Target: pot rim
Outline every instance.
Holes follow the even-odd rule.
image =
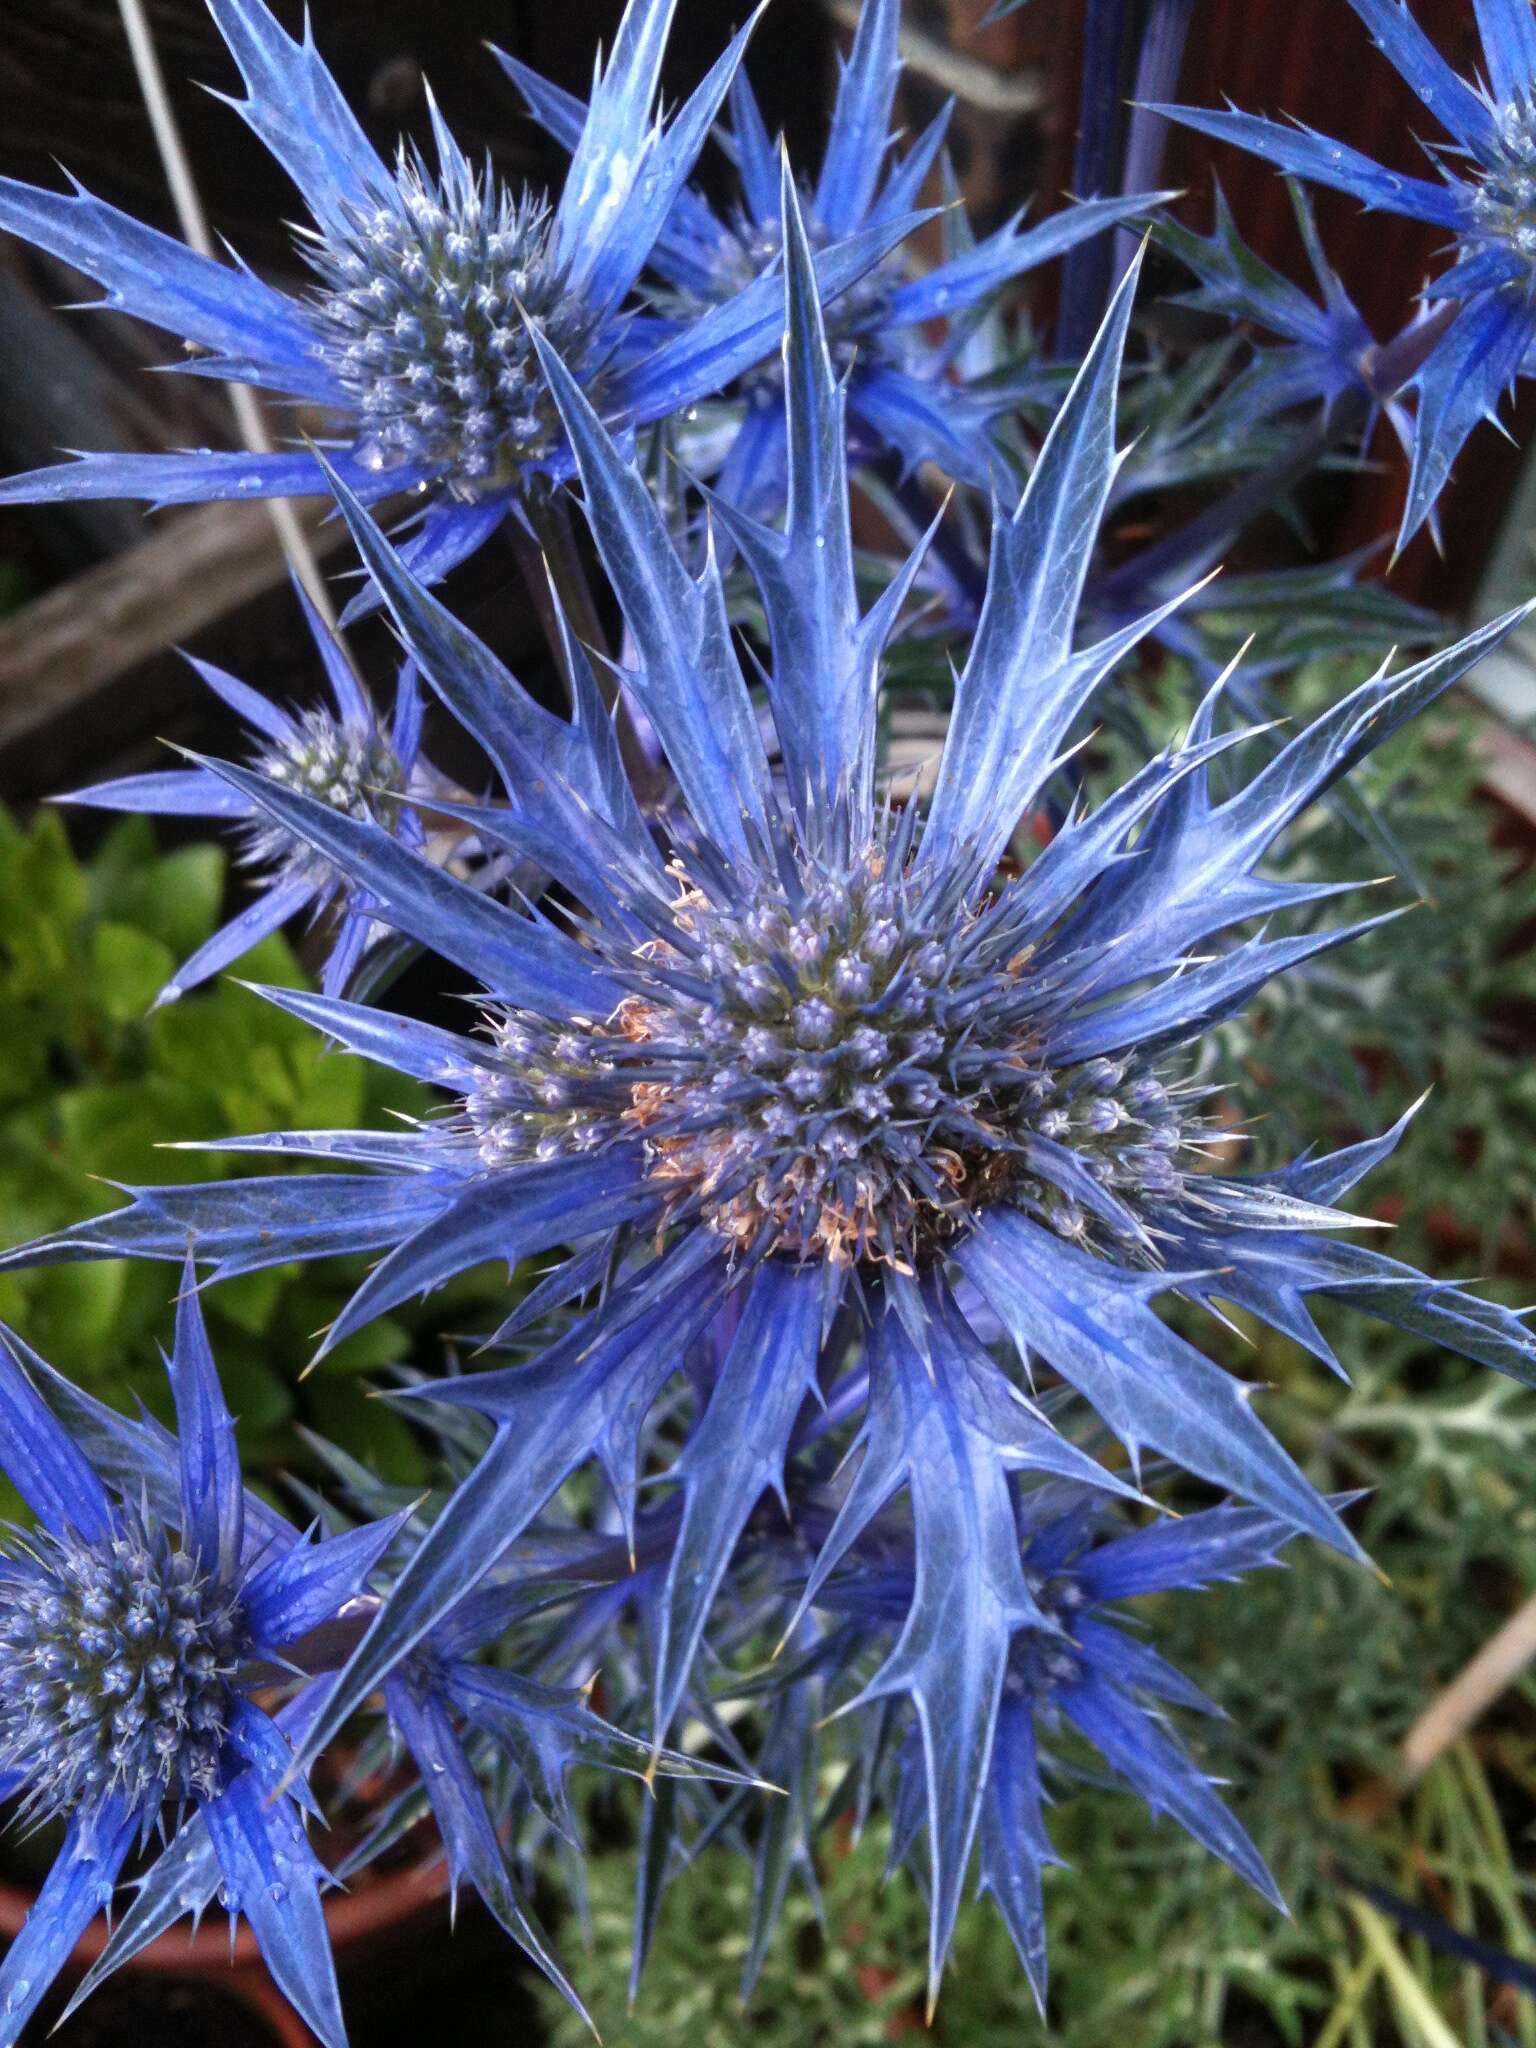
[[[446,1862],[439,1850],[404,1868],[369,1882],[356,1891],[337,1890],[326,1896],[324,1910],[333,1949],[340,1954],[398,1926],[443,1898],[450,1887]],[[125,1969],[185,1976],[248,1971],[265,1977],[266,1971],[253,1929],[242,1918],[231,1937],[226,1927],[208,1917],[195,1929],[173,1926],[124,1965]],[[0,1939],[8,1943],[19,1933],[38,1892],[0,1876]],[[78,1939],[65,1968],[85,1969],[99,1958],[108,1940],[107,1923],[99,1915]]]

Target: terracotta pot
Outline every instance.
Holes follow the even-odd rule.
[[[253,2048],[263,2029],[273,2048],[312,2048],[312,2035],[269,1981],[252,1928],[242,1920],[231,1943],[227,1922],[215,1916],[196,1929],[173,1928],[141,1952],[98,1995],[105,2001],[115,1985],[125,1985],[140,2017],[130,2030],[137,2039],[157,2040],[161,2029],[149,2025],[148,1980],[160,1979],[167,2000],[177,1978],[189,1989],[203,1983],[228,2015],[233,2001],[250,2013]],[[326,1917],[339,1973],[362,1951],[386,1942],[410,1922],[437,1909],[446,1890],[446,1873],[440,1857],[377,1877],[366,1877],[356,1890],[335,1893],[326,1903]],[[0,1950],[18,1933],[36,1896],[30,1889],[0,1877]],[[82,1936],[61,1976],[76,1979],[99,1957],[108,1939],[105,1922],[97,1919]],[[209,2040],[222,2044],[234,2035],[211,2011]],[[81,2022],[93,2010],[94,2000],[82,2009]],[[124,2015],[124,2039],[131,2025]]]
[[[77,2044],[77,2048],[123,2048],[124,2043],[153,2043],[159,2048],[313,2048],[312,2035],[275,1991],[218,1982],[215,1978],[123,1973],[110,1979],[60,2034],[60,2044]],[[48,2023],[45,2016],[31,2024],[23,2039],[42,2039]]]

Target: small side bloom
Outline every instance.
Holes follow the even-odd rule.
[[[1409,486],[1399,534],[1400,547],[1427,521],[1465,440],[1519,377],[1536,369],[1536,38],[1529,0],[1481,0],[1476,10],[1484,61],[1482,78],[1464,79],[1441,55],[1400,0],[1348,0],[1382,51],[1445,134],[1421,144],[1434,175],[1422,178],[1389,170],[1361,152],[1311,130],[1231,109],[1220,111],[1161,105],[1154,110],[1204,134],[1255,153],[1289,175],[1351,194],[1367,207],[1419,220],[1448,234],[1454,260],[1426,289],[1425,298],[1444,313],[1425,333],[1422,357],[1410,381],[1417,395]]]
[[[24,1821],[62,1820],[64,1842],[25,1925],[0,1964],[0,2048],[14,2043],[88,1923],[110,1903],[124,1865],[158,1832],[173,1831],[163,1857],[174,1870],[200,1858],[210,1881],[181,1897],[173,1917],[203,1907],[218,1888],[228,1909],[248,1917],[276,1983],[328,2048],[345,2038],[320,1898],[329,1877],[306,1839],[307,1791],[287,1782],[294,1755],[284,1728],[253,1697],[257,1687],[293,1672],[302,1700],[304,1638],[354,1604],[399,1526],[390,1519],[329,1541],[306,1538],[242,1488],[233,1437],[188,1267],[169,1367],[180,1440],[148,1422],[130,1422],[70,1387],[16,1338],[0,1331],[0,1464],[36,1516],[35,1527],[6,1530],[0,1562],[0,1784]]]
[[[847,376],[849,429],[866,455],[892,451],[905,468],[931,461],[958,480],[986,489],[998,457],[993,427],[1014,403],[1007,380],[966,376],[965,347],[1006,284],[1170,195],[1152,194],[1082,203],[1026,229],[1022,211],[977,244],[956,209],[947,216],[948,249],[933,267],[923,268],[896,247],[827,305],[828,342],[835,367]],[[838,87],[819,174],[802,195],[806,233],[817,252],[894,227],[910,214],[943,154],[951,107],[946,104],[905,155],[897,158],[893,112],[901,66],[898,51],[901,0],[866,0]],[[730,87],[731,123],[720,139],[736,168],[740,191],[734,208],[723,216],[692,188],[681,191],[650,255],[650,266],[666,284],[656,309],[683,334],[775,270],[783,255],[778,157],[743,71]],[[767,517],[782,505],[788,444],[783,372],[776,356],[752,367],[739,388],[744,410],[716,487],[736,504]],[[497,53],[534,115],[565,147],[577,149],[587,110],[508,55]]]
[[[252,728],[257,743],[249,760],[253,771],[282,787],[299,790],[347,816],[377,823],[402,845],[419,851],[427,844],[418,806],[447,792],[449,784],[420,754],[422,704],[416,668],[408,659],[398,671],[392,717],[387,728],[335,639],[300,588],[296,591],[324,665],[335,710],[319,705],[289,712],[210,663],[191,659],[201,679]],[[169,1003],[231,965],[267,936],[301,914],[330,919],[334,931],[321,981],[327,994],[342,994],[372,946],[389,934],[374,918],[367,892],[354,889],[339,870],[202,767],[129,776],[71,792],[56,801],[141,814],[213,818],[236,822],[242,861],[257,885],[254,900],[187,958],[156,1000]]]
[[[1140,1634],[1126,1632],[1119,1609],[1129,1599],[1239,1579],[1252,1569],[1275,1564],[1293,1531],[1257,1510],[1227,1506],[1117,1535],[1109,1526],[1103,1497],[1060,1482],[1016,1495],[1014,1506],[1024,1584],[1036,1611],[1012,1630],[1001,1667],[995,1723],[985,1765],[977,1835],[981,1891],[990,1894],[1005,1922],[1043,2013],[1047,1986],[1043,1871],[1058,1861],[1047,1832],[1042,1777],[1052,1762],[1047,1745],[1074,1734],[1093,1747],[1117,1779],[1157,1814],[1166,1813],[1281,1910],[1284,1904],[1254,1844],[1173,1732],[1165,1715],[1169,1706],[1215,1715],[1220,1711]],[[888,1547],[877,1563],[856,1564],[825,1595],[827,1608],[890,1647],[913,1603],[912,1565]],[[942,1738],[919,1723],[894,1754],[888,1800],[896,1821],[897,1853],[923,1877],[928,1853],[901,1815],[919,1816],[927,1803],[924,1782]],[[865,1695],[880,1692],[878,1676]]]
[[[413,489],[425,502],[411,557],[429,582],[466,558],[559,463],[560,420],[528,338],[525,316],[543,320],[607,419],[629,425],[660,417],[711,393],[774,347],[780,334],[772,289],[722,306],[699,347],[667,348],[629,300],[665,219],[705,140],[746,46],[748,23],[668,123],[657,112],[660,71],[675,0],[631,0],[573,142],[571,173],[553,206],[470,164],[432,103],[435,166],[403,143],[392,167],[375,152],[313,45],[307,21],[302,41],[292,40],[260,0],[210,0],[211,11],[246,84],[247,97],[231,102],[297,185],[314,223],[297,231],[297,249],[315,282],[299,294],[273,289],[238,262],[213,262],[76,187],[67,194],[0,179],[0,226],[96,279],[109,305],[171,332],[191,350],[174,368],[184,373],[245,381],[323,411],[331,457],[366,498]],[[326,487],[313,453],[296,450],[263,455],[202,449],[172,454],[90,455],[0,484],[0,502],[132,496],[163,504],[323,493]],[[840,255],[829,274],[846,286],[887,245]]]

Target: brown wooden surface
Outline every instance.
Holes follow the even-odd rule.
[[[1188,104],[1220,106],[1224,94],[1245,111],[1294,117],[1371,155],[1391,169],[1426,176],[1426,161],[1414,136],[1438,133],[1433,120],[1373,45],[1346,0],[1287,0],[1284,6],[1241,0],[1197,0],[1179,97]],[[1426,534],[1414,541],[1393,575],[1393,588],[1416,601],[1456,610],[1470,600],[1519,472],[1520,453],[1489,426],[1476,431],[1441,502],[1448,551],[1442,562]],[[1369,214],[1344,194],[1315,193],[1319,221],[1331,260],[1379,338],[1394,332],[1411,313],[1415,284],[1445,267],[1443,231],[1385,214]],[[1189,188],[1180,212],[1195,226],[1209,228],[1211,175],[1218,175],[1251,245],[1300,280],[1307,273],[1283,181],[1259,160],[1194,134],[1174,136],[1169,155],[1170,182]],[[1328,552],[1340,552],[1395,531],[1407,473],[1384,431],[1373,450],[1384,465],[1382,475],[1323,479],[1307,505],[1316,538]],[[1468,0],[1410,0],[1414,17],[1459,71],[1478,70],[1478,40]],[[1518,442],[1536,432],[1536,404],[1528,394],[1509,420]]]

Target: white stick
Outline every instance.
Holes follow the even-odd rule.
[[[142,0],[119,0],[119,8],[137,77],[184,238],[199,254],[217,260],[217,254],[169,97]],[[275,498],[266,503],[288,561],[330,631],[337,633],[336,615],[328,591],[290,498]],[[249,453],[272,454],[274,450],[257,395],[248,385],[232,382],[227,385],[239,435]]]

